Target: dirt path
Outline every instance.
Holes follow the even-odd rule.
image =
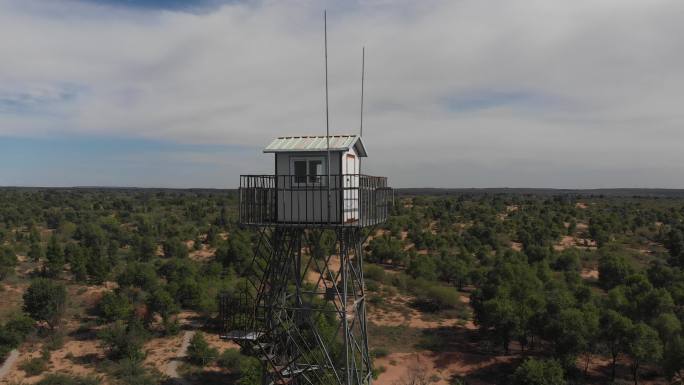
[[[183,360],[187,355],[187,350],[191,340],[195,333],[195,331],[186,331],[183,337],[182,342],[177,355],[175,359],[171,360],[167,365],[164,372],[170,379],[174,383],[180,385],[189,385],[189,382],[181,377],[178,373],[178,367]]]
[[[17,360],[19,357],[19,353],[17,349],[13,349],[9,354],[4,362],[0,367],[0,381],[4,378],[7,373],[11,370],[14,364]]]

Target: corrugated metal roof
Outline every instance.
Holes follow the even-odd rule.
[[[327,151],[327,143],[326,136],[322,136],[291,136],[279,137],[273,140],[264,150],[265,153],[286,152]],[[366,156],[366,152],[360,137],[357,135],[330,135],[330,151],[346,151],[355,146],[359,156]]]

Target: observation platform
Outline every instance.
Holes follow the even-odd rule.
[[[387,178],[360,174],[339,174],[333,175],[309,174],[279,175],[241,175],[239,191],[239,220],[241,224],[254,226],[335,227],[355,227],[360,228],[373,226],[386,222],[393,199],[393,190],[387,186]]]

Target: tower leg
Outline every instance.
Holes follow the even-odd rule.
[[[260,359],[266,369],[263,381],[264,385],[290,384],[295,385],[370,385],[372,380],[366,323],[365,292],[363,277],[363,231],[357,228],[321,229],[307,229],[292,227],[275,227],[268,233],[264,232],[266,248],[257,251],[254,263],[264,266],[262,276],[257,279],[254,308],[253,339],[243,339],[240,344]]]

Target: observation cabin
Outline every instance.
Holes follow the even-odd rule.
[[[240,223],[257,226],[344,227],[363,227],[372,226],[386,221],[393,196],[392,189],[387,186],[387,178],[362,174],[362,159],[367,157],[366,149],[360,135],[332,135],[328,136],[288,136],[275,138],[262,152],[274,154],[274,173],[270,175],[241,175],[239,192],[240,202]]]

